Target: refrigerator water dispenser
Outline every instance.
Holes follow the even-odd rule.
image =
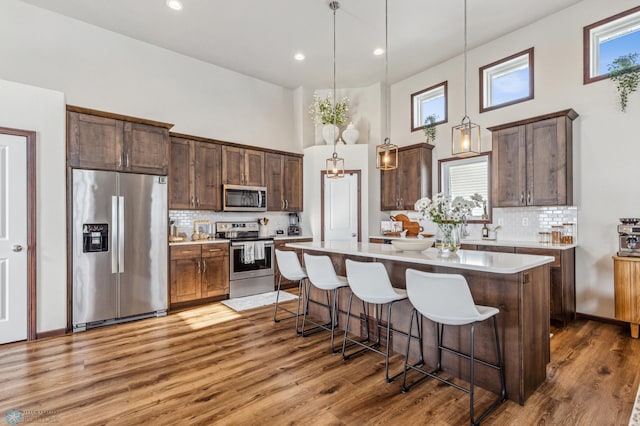
[[[108,251],[108,236],[109,238],[108,224],[83,224],[83,253],[100,252],[104,252]]]

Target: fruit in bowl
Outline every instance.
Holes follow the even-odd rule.
[[[400,250],[406,252],[420,252],[432,246],[435,240],[432,238],[424,238],[422,239],[395,239],[391,240],[391,244],[396,250]]]

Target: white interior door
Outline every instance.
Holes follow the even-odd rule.
[[[27,297],[27,167],[26,156],[27,142],[26,137],[4,134],[0,134],[0,343],[4,343],[27,339],[27,314],[28,310]]]
[[[324,174],[324,241],[330,241],[343,240],[358,241],[358,175],[355,173],[346,173],[344,178],[336,179],[327,178]]]

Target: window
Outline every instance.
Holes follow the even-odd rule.
[[[447,81],[446,81],[415,93],[411,94],[411,131],[422,130],[425,123],[425,119],[434,114],[436,118],[435,124],[442,124],[448,122],[447,109]]]
[[[584,27],[584,84],[608,78],[608,66],[618,57],[636,52],[640,53],[640,6],[634,8]]]
[[[483,205],[473,209],[472,214],[468,222],[470,223],[491,222],[490,191],[490,154],[486,153],[472,157],[462,158],[452,158],[439,160],[439,191],[447,193],[451,195],[452,199],[456,197],[461,196],[468,199],[476,193],[480,194],[486,202],[486,217]]]
[[[533,99],[534,95],[534,71],[533,64],[534,48],[523,51],[480,68],[480,97],[481,101],[480,112],[488,111],[528,100]]]

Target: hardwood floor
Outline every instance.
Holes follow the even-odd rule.
[[[14,409],[23,411],[23,420],[55,422],[63,424],[311,424],[315,425],[408,424],[453,425],[468,424],[468,395],[430,380],[422,383],[406,394],[400,393],[400,383],[386,384],[384,380],[384,359],[373,353],[367,353],[344,363],[338,355],[330,355],[327,332],[304,338],[296,337],[292,320],[275,323],[271,320],[272,306],[237,314],[219,303],[160,317],[28,343],[23,342],[0,346],[0,417]],[[521,406],[508,400],[483,422],[490,425],[627,425],[640,377],[640,341],[630,338],[626,327],[578,319],[556,333],[551,340],[552,361],[548,368],[548,380]],[[479,389],[476,396],[480,408],[494,395]],[[394,355],[391,372],[401,367],[402,356]]]

